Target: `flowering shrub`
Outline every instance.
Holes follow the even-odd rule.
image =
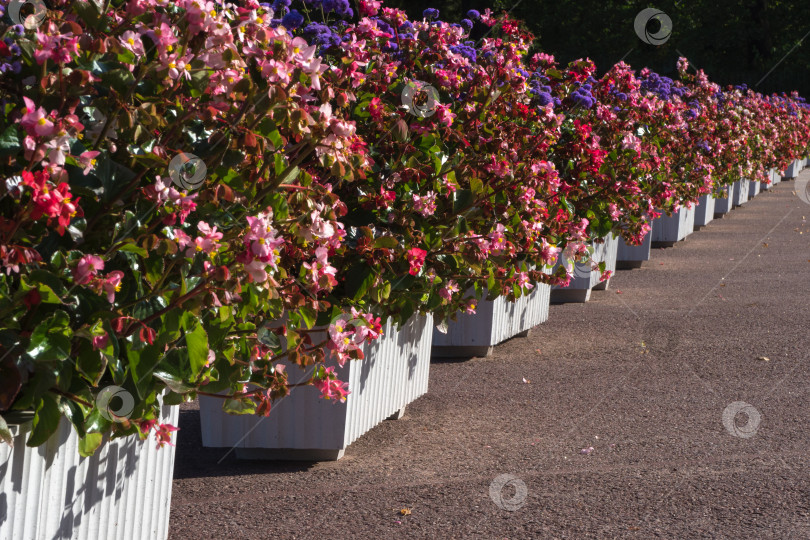
[[[5,423],[23,411],[35,412],[29,445],[43,444],[66,415],[80,435],[82,454],[92,454],[108,432],[116,436],[153,433],[159,445],[169,442],[173,427],[156,422],[160,404],[176,404],[200,394],[221,396],[227,412],[269,415],[273,402],[298,386],[312,386],[326,399],[343,402],[350,391],[327,363],[362,359],[364,344],[381,336],[383,317],[403,322],[417,312],[433,312],[440,319],[474,309],[482,295],[520,297],[538,283],[568,283],[571,265],[550,269],[557,259],[587,257],[587,243],[614,230],[636,243],[648,232],[650,220],[744,175],[764,179],[767,168],[782,168],[810,147],[807,107],[798,95],[765,97],[743,88],[720,89],[682,63],[680,82],[618,64],[598,80],[588,59],[560,68],[548,54],[528,55],[533,39],[516,20],[473,11],[459,24],[443,22],[432,8],[418,21],[372,0],[244,2],[238,5],[198,0],[114,0],[101,7],[95,2],[54,0],[40,22],[0,25],[0,168],[3,180],[0,202],[0,437],[10,438]],[[133,398],[131,408],[98,399],[110,387],[120,387]],[[287,384],[289,368],[312,370],[303,383]],[[474,23],[490,28],[479,42],[468,39]]]

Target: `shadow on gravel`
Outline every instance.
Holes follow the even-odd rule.
[[[306,471],[314,466],[317,462],[305,461],[275,461],[253,460],[237,460],[233,451],[228,454],[229,448],[204,448],[201,442],[200,419],[199,409],[193,404],[186,404],[180,412],[178,438],[173,479],[178,479],[285,473]]]

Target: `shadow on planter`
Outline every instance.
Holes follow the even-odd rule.
[[[535,284],[534,290],[511,302],[503,296],[493,300],[482,299],[479,303],[475,314],[462,313],[457,315],[457,320],[448,322],[446,334],[434,328],[432,352],[433,358],[444,358],[467,359],[474,357],[485,357],[490,355],[494,346],[511,338],[528,336],[530,330],[548,319],[549,309],[550,286],[543,284]]]
[[[307,461],[338,460],[352,442],[387,418],[402,416],[405,406],[427,392],[432,332],[432,316],[415,316],[398,330],[389,320],[386,324],[383,337],[363,349],[365,360],[358,362],[348,361],[340,368],[332,358],[325,363],[335,367],[339,380],[348,382],[350,393],[345,403],[337,403],[322,399],[314,387],[304,386],[276,402],[267,417],[228,414],[222,410],[222,399],[200,396],[201,437],[205,447],[234,449],[237,458]],[[289,368],[289,383],[302,382],[310,377],[311,370]]]
[[[134,436],[106,442],[89,458],[80,457],[78,451],[79,439],[69,421],[62,417],[57,432],[42,446],[30,448],[25,445],[31,425],[21,427],[15,436],[13,449],[4,444],[0,445],[0,530],[3,540],[25,540],[36,538],[167,538],[172,475],[175,452],[173,447],[168,446],[158,450],[153,437],[143,441]],[[178,407],[165,407],[160,421],[177,424]]]

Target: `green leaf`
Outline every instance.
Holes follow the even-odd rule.
[[[133,243],[127,243],[117,247],[117,250],[122,251],[135,253],[143,257],[149,256],[147,250]]]
[[[161,349],[154,345],[148,345],[138,351],[130,349],[128,352],[128,357],[131,368],[131,373],[139,396],[142,400],[150,393],[147,391],[154,370],[158,365],[162,357]]]
[[[17,154],[20,150],[22,148],[19,134],[14,124],[10,124],[0,136],[0,156],[12,156]]]
[[[196,379],[205,367],[208,360],[208,354],[209,350],[207,333],[201,324],[197,323],[193,331],[185,333],[185,337],[192,374],[192,379]]]
[[[348,297],[354,300],[361,300],[367,291],[374,281],[375,275],[371,266],[367,264],[356,264],[348,271],[345,284],[345,292]]]
[[[374,248],[395,248],[399,245],[399,241],[395,237],[391,236],[382,236],[375,239],[374,244]]]
[[[34,447],[39,446],[48,440],[58,428],[61,417],[59,407],[55,399],[49,394],[44,394],[41,399],[37,407],[35,416],[33,421],[31,434],[26,444],[30,447]]]
[[[91,457],[100,446],[103,440],[103,435],[100,433],[89,433],[80,438],[78,447],[80,455],[83,457]]]
[[[68,359],[70,353],[72,332],[69,326],[70,320],[68,314],[61,310],[57,310],[35,328],[26,353],[36,360],[42,362]]]
[[[467,189],[461,189],[456,191],[453,195],[453,211],[457,214],[471,206],[475,200],[474,196],[471,190]]]
[[[305,324],[307,329],[313,328],[317,319],[317,313],[312,307],[308,306],[302,306],[298,310]]]
[[[38,291],[40,296],[40,300],[42,303],[57,304],[62,304],[63,302],[51,287],[43,283],[35,283],[31,285],[27,283],[26,276],[21,276],[21,293],[27,293],[35,288]]]

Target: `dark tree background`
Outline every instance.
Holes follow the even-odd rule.
[[[498,13],[511,10],[511,15],[524,21],[537,38],[537,49],[554,55],[562,64],[584,56],[595,60],[600,74],[622,58],[635,69],[649,67],[662,74],[674,75],[677,57],[683,55],[695,66],[706,71],[710,79],[723,85],[744,83],[763,93],[798,91],[805,96],[810,95],[810,0],[788,2],[767,0],[664,0],[656,3],[631,0],[387,0],[384,5],[402,8],[412,17],[419,18],[426,7],[439,8],[442,21],[459,22],[470,8],[482,11],[487,7]],[[658,46],[646,44],[637,37],[633,25],[636,16],[643,8],[656,7],[672,19],[672,34],[664,44]],[[649,31],[658,31],[658,23],[652,21]],[[480,37],[479,24],[472,37]]]

